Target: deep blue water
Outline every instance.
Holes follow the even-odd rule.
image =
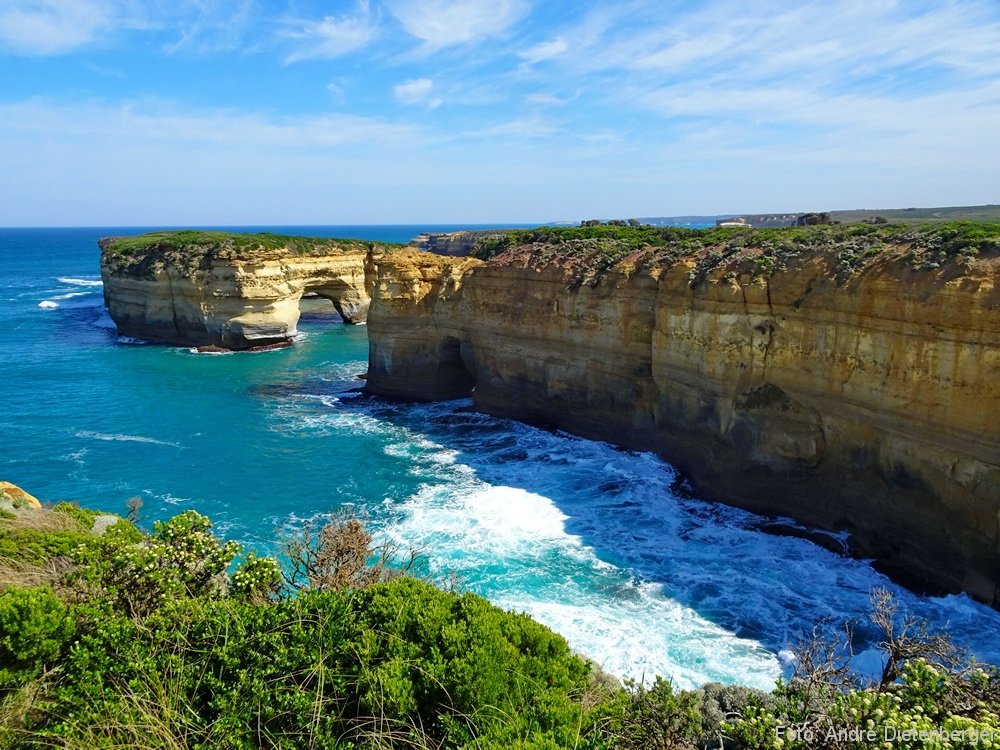
[[[781,673],[785,651],[822,619],[861,618],[873,586],[891,587],[907,606],[989,660],[1000,661],[1000,615],[963,597],[925,598],[902,591],[862,562],[841,558],[804,540],[765,535],[753,529],[760,519],[742,511],[675,496],[673,469],[654,457],[473,413],[466,402],[403,406],[356,395],[367,356],[366,328],[341,325],[326,302],[305,302],[301,339],[292,348],[257,354],[199,355],[185,349],[127,343],[119,338],[103,307],[96,238],[136,229],[0,230],[0,476],[47,500],[73,499],[85,506],[123,512],[126,498],[141,496],[144,524],[192,508],[211,516],[224,535],[268,552],[277,529],[351,505],[381,534],[424,551],[434,571],[509,608],[526,611],[566,636],[573,646],[616,674],[641,678],[664,673],[682,687],[717,680],[769,687]],[[353,227],[253,227],[286,233],[402,241],[432,227]]]

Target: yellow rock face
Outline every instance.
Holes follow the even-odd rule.
[[[188,346],[210,345],[236,350],[287,342],[296,332],[302,294],[311,293],[330,299],[346,323],[365,322],[370,300],[366,269],[374,252],[347,248],[324,255],[302,256],[279,252],[259,253],[249,258],[200,256],[124,267],[105,252],[101,259],[105,298],[109,313],[123,335]]]
[[[703,496],[824,527],[850,530],[855,554],[879,558],[887,570],[913,582],[967,592],[997,606],[1000,570],[1000,258],[950,263],[936,269],[914,270],[901,249],[884,252],[846,275],[820,250],[800,254],[785,267],[762,274],[751,256],[737,255],[712,265],[697,257],[660,261],[651,250],[624,258],[601,275],[583,279],[573,265],[516,253],[486,263],[413,253],[388,255],[379,260],[369,321],[371,391],[425,400],[471,393],[482,410],[662,454],[682,470]]]
[[[39,500],[21,488],[9,482],[4,481],[0,481],[0,500],[5,500],[11,503],[15,507],[20,507],[41,508],[41,504]]]

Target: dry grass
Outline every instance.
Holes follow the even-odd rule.
[[[81,526],[75,518],[67,513],[57,512],[43,508],[21,508],[0,519],[0,529],[19,530],[33,530],[43,532],[81,532],[90,530]]]
[[[53,557],[41,563],[37,563],[5,558],[0,558],[0,592],[11,587],[26,588],[30,587],[49,586],[56,589],[61,588],[66,574],[74,567],[72,562],[64,557]]]

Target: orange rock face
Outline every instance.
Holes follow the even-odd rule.
[[[906,246],[891,247],[850,267],[821,248],[799,249],[777,264],[751,249],[727,254],[715,247],[686,256],[648,249],[623,258],[596,273],[538,246],[518,248],[488,262],[410,252],[389,254],[378,260],[369,319],[370,356],[369,391],[424,400],[471,394],[481,410],[658,453],[679,467],[703,496],[819,526],[850,530],[855,554],[878,558],[887,570],[911,582],[967,592],[998,607],[1000,601],[1000,257],[952,259],[935,267],[916,269]]]

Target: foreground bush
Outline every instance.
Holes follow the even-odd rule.
[[[585,692],[589,667],[569,651],[564,640],[526,617],[503,612],[475,595],[452,595],[413,579],[400,579],[361,590],[313,592],[265,605],[230,599],[176,601],[139,623],[121,614],[96,621],[65,654],[61,675],[43,709],[27,729],[51,739],[86,738],[97,746],[126,744],[137,727],[157,726],[168,737],[184,737],[186,746],[223,747],[358,747],[388,743],[460,746],[476,741],[482,746],[511,747],[526,741],[532,746],[569,747],[577,743],[583,708],[571,697]]]
[[[19,747],[361,748],[366,747],[601,747],[582,697],[591,689],[590,665],[571,652],[563,639],[527,617],[506,612],[473,595],[448,593],[410,577],[393,574],[354,519],[312,537],[302,559],[319,560],[320,575],[303,578],[298,589],[279,596],[281,578],[275,560],[249,555],[236,565],[241,549],[214,536],[208,519],[189,511],[143,534],[124,521],[72,551],[75,566],[65,576],[62,599],[48,589],[9,588],[0,598],[0,687],[0,746]],[[364,572],[372,560],[375,573]]]
[[[2,559],[0,568],[22,573],[46,548],[63,563],[46,568],[45,585],[27,585],[28,577],[0,579],[0,748],[350,748],[654,750],[738,749],[985,748],[1000,746],[1000,675],[965,661],[945,639],[929,634],[896,609],[887,593],[875,596],[872,621],[882,631],[883,673],[869,685],[847,670],[841,645],[815,639],[800,650],[796,674],[771,694],[737,686],[708,685],[696,691],[675,691],[667,680],[622,686],[570,651],[564,639],[527,617],[503,611],[474,595],[446,592],[404,573],[414,570],[413,555],[397,564],[391,550],[378,547],[356,519],[342,519],[327,528],[308,528],[287,547],[290,559],[282,572],[275,560],[250,554],[216,538],[207,519],[190,511],[142,533],[126,521],[112,525],[103,536],[88,535],[91,516],[64,508],[59,514],[23,516],[0,523],[0,541],[12,549],[10,532],[32,540],[27,560]]]

